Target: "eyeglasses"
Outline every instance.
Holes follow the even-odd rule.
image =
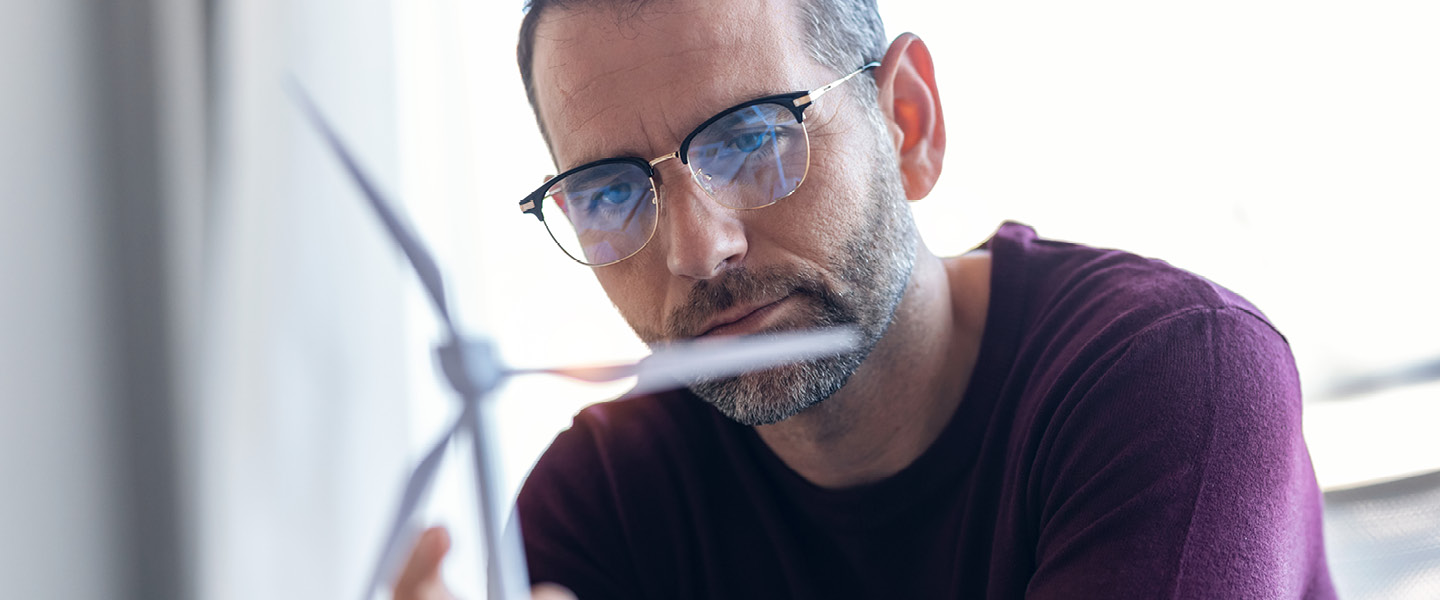
[[[802,184],[809,170],[809,137],[803,123],[804,112],[819,96],[880,63],[871,62],[835,81],[814,90],[768,96],[735,105],[706,120],[683,139],[677,151],[647,161],[636,157],[607,158],[581,165],[552,178],[521,201],[520,208],[540,220],[558,246],[575,261],[593,267],[615,264],[640,252],[653,236],[658,224],[659,196],[655,180],[655,166],[667,160],[678,159],[689,168],[692,179],[718,204],[738,211],[767,207],[792,194]]]

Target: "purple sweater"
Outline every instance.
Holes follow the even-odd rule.
[[[628,599],[1047,598],[1334,598],[1322,544],[1320,496],[1302,435],[1300,386],[1287,342],[1256,308],[1240,297],[1193,274],[1131,254],[1039,239],[1029,227],[1006,223],[986,245],[992,254],[992,293],[979,359],[959,408],[936,442],[908,467],[884,481],[844,490],[819,489],[786,467],[750,428],[732,422],[686,391],[620,400],[586,408],[540,459],[521,492],[518,506],[533,581],[563,583],[584,600]]]

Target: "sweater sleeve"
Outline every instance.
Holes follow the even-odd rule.
[[[1264,321],[1241,308],[1190,308],[1147,326],[1079,376],[1071,392],[1058,401],[1038,445],[1026,496],[1035,517],[1036,571],[1027,588],[1028,598],[1334,598],[1323,554],[1320,495],[1302,436],[1300,386],[1287,342]]]

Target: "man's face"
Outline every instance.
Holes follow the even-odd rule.
[[[810,151],[808,174],[797,192],[767,208],[741,211],[722,207],[706,195],[679,161],[664,161],[657,169],[661,213],[655,236],[641,252],[619,263],[593,269],[606,293],[641,339],[650,344],[705,335],[732,335],[841,324],[859,326],[865,344],[850,355],[699,384],[691,389],[735,420],[754,425],[776,422],[828,397],[841,387],[883,335],[907,284],[917,242],[891,146],[855,90],[835,91],[805,112]],[[537,102],[561,170],[603,158],[629,155],[649,159],[673,152],[692,128],[728,106],[762,96],[817,87],[844,75],[818,65],[807,52],[802,29],[791,4],[751,0],[653,2],[637,11],[604,7],[549,10],[536,30],[533,71]]]

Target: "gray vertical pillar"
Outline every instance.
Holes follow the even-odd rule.
[[[7,86],[0,98],[0,487],[0,574],[7,598],[180,598],[188,596],[190,566],[182,549],[184,518],[178,492],[175,438],[177,290],[193,283],[174,259],[177,226],[192,227],[195,213],[175,210],[182,191],[203,189],[203,174],[167,172],[186,162],[204,165],[201,151],[180,162],[163,150],[183,138],[203,139],[203,80],[176,80],[159,49],[173,47],[174,8],[189,6],[189,16],[202,14],[201,4],[176,0],[93,2],[6,2],[6,18],[0,21],[0,78]]]
[[[169,269],[168,209],[172,202],[200,202],[202,198],[171,198],[166,195],[162,110],[171,106],[162,96],[160,63],[162,32],[160,3],[148,0],[89,3],[97,88],[91,99],[97,120],[93,137],[101,159],[98,165],[97,215],[102,224],[100,265],[107,353],[111,358],[109,398],[116,445],[117,500],[112,508],[120,534],[116,555],[129,597],[151,599],[182,598],[186,567],[180,548],[183,519],[178,493],[175,431],[177,402],[173,316],[175,308],[172,277],[181,276]]]

